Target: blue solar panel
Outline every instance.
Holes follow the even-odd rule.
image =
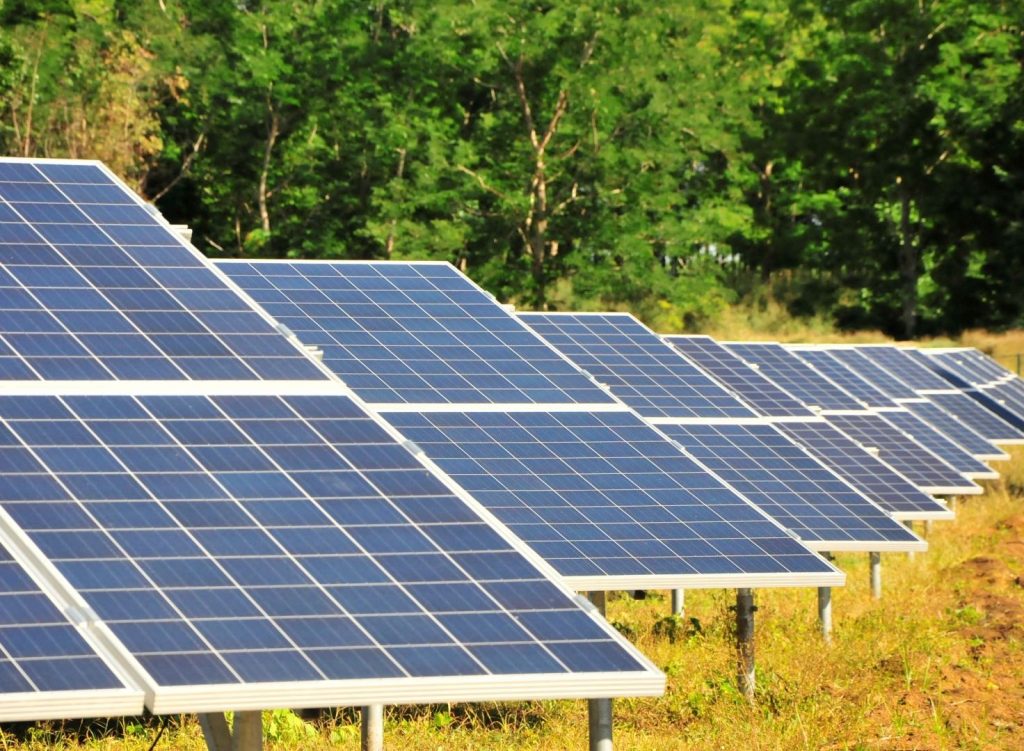
[[[898,518],[947,518],[952,515],[941,505],[884,462],[873,456],[854,441],[828,423],[807,421],[802,423],[784,423],[778,425],[779,430],[789,436],[871,499]]]
[[[969,477],[981,479],[995,479],[999,476],[985,464],[971,454],[968,450],[934,428],[910,411],[896,410],[885,412],[883,416],[890,423],[906,433],[918,444],[926,448],[939,457],[959,472]]]
[[[580,367],[611,388],[613,394],[645,417],[751,417],[758,416],[753,411],[632,316],[624,314],[527,313],[519,315],[523,321]]]
[[[958,388],[966,389],[986,385],[992,381],[988,374],[978,368],[977,364],[967,360],[962,350],[933,352],[926,350],[921,350],[932,363],[932,370],[950,384]]]
[[[48,598],[20,564],[0,544],[0,718],[7,719],[11,712],[10,704],[21,695],[38,695],[50,692],[73,692],[127,689],[56,605]],[[142,710],[141,692],[134,704],[137,712]],[[40,696],[38,701],[45,702],[46,697]]]
[[[1000,417],[966,394],[958,392],[956,393],[942,393],[930,394],[928,398],[957,420],[970,427],[989,440],[998,443],[1016,442],[1024,441],[1024,432]]]
[[[917,543],[916,538],[904,527],[771,425],[664,425],[659,428],[681,444],[690,454],[805,542],[829,543],[820,547],[831,550],[857,542]]]
[[[947,382],[929,369],[921,365],[899,348],[885,345],[863,345],[857,347],[857,350],[897,377],[916,391],[929,390],[946,390],[950,387]]]
[[[637,416],[629,412],[411,413],[389,413],[388,419],[486,507],[565,576],[675,577],[693,576],[698,587],[703,576],[726,575],[825,574],[825,564],[754,507],[690,459]]]
[[[1004,459],[1009,457],[991,442],[978,433],[968,421],[957,418],[932,401],[905,402],[905,408],[924,421],[941,434],[946,436],[978,459]]]
[[[322,348],[326,365],[369,403],[611,403],[612,398],[451,265],[438,263],[222,262],[218,266],[305,344]]]
[[[881,414],[857,414],[853,415],[832,415],[828,417],[828,422],[862,445],[878,449],[880,457],[918,487],[927,492],[942,493],[961,492],[965,493],[980,492],[980,488],[968,480],[944,460],[889,423]]]
[[[702,336],[670,336],[664,338],[702,368],[716,377],[750,404],[761,414],[767,416],[812,416],[807,407],[777,386],[710,337]]]
[[[864,405],[805,362],[777,343],[750,343],[730,342],[723,345],[741,359],[757,365],[762,374],[782,389],[807,405],[817,407],[823,410],[836,410],[863,409]]]
[[[893,399],[835,358],[832,353],[819,349],[790,349],[791,352],[807,362],[836,384],[868,406],[881,408],[894,406]]]
[[[324,379],[323,373],[207,267],[200,255],[182,243],[167,224],[100,166],[89,163],[16,162],[0,161],[0,380],[189,380]]]
[[[826,347],[826,351],[841,363],[893,399],[915,399],[920,397],[916,391],[903,381],[857,350],[843,347]]]
[[[482,519],[346,396],[128,396],[0,397],[0,427],[4,480],[0,485],[0,504],[103,620],[159,686],[309,682],[330,680],[544,673],[552,680],[571,673],[648,671],[627,648]]]

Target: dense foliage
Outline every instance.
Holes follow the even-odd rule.
[[[1006,0],[450,0],[0,0],[0,151],[12,155],[93,157],[108,163],[174,220],[192,225],[198,247],[212,255],[448,259],[499,295],[524,307],[632,310],[662,329],[699,324],[742,293],[772,285],[796,313],[829,314],[848,327],[877,326],[903,334],[1024,325],[1024,3]]]

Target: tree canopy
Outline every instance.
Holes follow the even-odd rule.
[[[505,300],[530,308],[629,309],[663,330],[697,326],[748,290],[786,280],[786,302],[794,313],[830,314],[843,327],[873,326],[902,336],[1024,324],[1024,4],[999,0],[668,0],[111,0],[0,0],[0,150],[9,155],[101,158],[174,221],[191,224],[196,245],[209,255],[450,260]]]

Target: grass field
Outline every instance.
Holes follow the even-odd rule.
[[[669,675],[667,695],[659,698],[615,702],[615,738],[617,748],[645,750],[855,749],[891,751],[917,749],[1022,749],[1024,740],[1024,449],[1017,449],[1011,462],[1000,465],[1005,475],[982,495],[959,503],[956,522],[934,526],[927,554],[883,556],[884,595],[880,603],[870,599],[867,555],[841,554],[836,561],[848,574],[848,586],[834,591],[835,643],[825,647],[817,632],[814,590],[758,590],[758,696],[752,709],[736,693],[732,631],[732,591],[689,591],[686,620],[668,617],[668,593],[652,593],[642,602],[623,595],[610,599],[608,617]],[[418,751],[486,749],[585,749],[587,724],[584,701],[489,705],[389,708],[386,720],[387,747]],[[151,745],[158,723],[143,720],[87,726],[7,728],[0,749],[23,751],[45,748],[142,751]],[[267,713],[268,747],[282,749],[358,749],[358,729],[353,712],[347,711],[321,724],[304,723],[288,712]],[[198,725],[190,718],[174,718],[157,749],[202,749]]]

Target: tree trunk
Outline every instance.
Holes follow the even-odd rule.
[[[271,232],[271,227],[268,204],[268,178],[273,149],[280,132],[280,118],[277,112],[268,104],[270,110],[267,139],[264,152],[262,166],[259,179],[258,196],[258,206],[262,229],[268,236]]]
[[[905,185],[900,185],[900,246],[899,257],[902,282],[901,318],[904,338],[911,339],[916,335],[918,297],[917,292],[920,264],[918,247],[915,240],[911,214],[912,202],[908,191]]]

